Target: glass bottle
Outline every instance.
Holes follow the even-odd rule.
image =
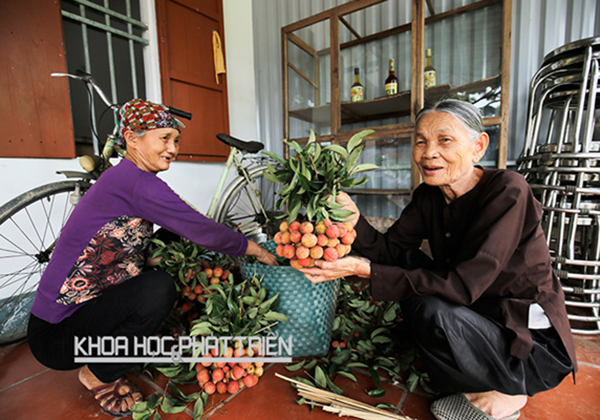
[[[436,71],[432,64],[432,50],[427,48],[426,53],[426,60],[424,72],[424,84],[425,88],[431,87],[436,85]]]
[[[394,64],[394,59],[389,59],[389,71],[387,79],[385,81],[385,91],[386,95],[393,95],[398,93],[398,80],[395,75]]]
[[[359,68],[358,67],[354,69],[354,82],[351,88],[351,101],[354,102],[362,101],[364,98],[364,90],[363,86],[360,82],[359,72]]]

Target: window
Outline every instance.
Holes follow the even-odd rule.
[[[64,44],[68,72],[84,71],[92,75],[102,89],[113,103],[123,103],[135,97],[146,98],[144,76],[143,49],[150,42],[142,37],[148,28],[140,19],[140,7],[139,0],[62,0],[61,7],[63,22]],[[77,155],[98,153],[98,143],[102,147],[103,142],[114,126],[114,121],[110,112],[103,113],[106,107],[102,101],[94,95],[92,105],[95,117],[90,123],[89,108],[83,105],[89,103],[85,85],[81,81],[69,79],[69,83],[72,112]]]

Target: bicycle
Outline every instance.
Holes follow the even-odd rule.
[[[68,179],[37,187],[18,196],[0,207],[0,346],[25,338],[28,314],[41,276],[49,260],[55,243],[73,208],[102,172],[112,166],[110,160],[115,150],[121,157],[127,153],[114,143],[117,139],[117,113],[119,106],[111,103],[91,75],[85,74],[52,73],[56,77],[69,77],[83,81],[91,95],[94,91],[115,115],[115,128],[108,136],[100,156],[82,156],[79,160],[85,172],[73,171],[57,171]],[[262,143],[254,141],[248,142],[220,133],[217,138],[230,147],[230,152],[207,213],[208,217],[233,229],[240,231],[256,242],[261,243],[277,231],[275,193],[280,187],[266,179],[262,174],[267,168],[266,163],[276,164],[268,156],[257,154],[265,147]],[[190,119],[191,114],[169,107],[171,114]],[[238,175],[225,187],[226,179],[233,166]]]

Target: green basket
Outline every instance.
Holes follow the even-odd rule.
[[[279,307],[278,311],[286,315],[289,321],[279,323],[272,330],[286,341],[292,336],[292,357],[322,356],[327,353],[331,342],[333,325],[339,290],[339,279],[315,284],[311,283],[301,272],[290,266],[269,266],[261,264],[244,263],[240,263],[243,279],[251,279],[254,275],[262,280],[262,285],[267,291],[269,296],[279,294]],[[274,254],[276,246],[273,241],[269,241],[262,246]]]

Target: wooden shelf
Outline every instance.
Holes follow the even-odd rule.
[[[411,91],[404,91],[395,95],[382,97],[358,102],[341,102],[342,122],[344,124],[410,115]],[[425,89],[425,102],[434,102],[446,96],[451,96],[455,94],[482,92],[489,88],[496,89],[500,86],[500,75],[498,75],[453,88],[450,84],[443,84]],[[331,120],[331,107],[329,103],[320,106],[304,108],[289,111],[289,115],[300,120],[316,124],[329,124]]]

